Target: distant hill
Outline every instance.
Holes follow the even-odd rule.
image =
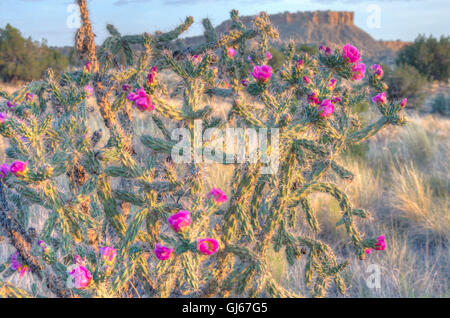
[[[339,46],[349,43],[356,46],[362,51],[364,56],[370,59],[374,58],[383,60],[384,63],[392,64],[397,51],[407,43],[399,41],[378,41],[373,38],[366,32],[361,29],[354,24],[354,12],[340,11],[314,11],[312,12],[287,12],[269,15],[270,20],[279,32],[280,36],[273,44],[279,46],[289,42],[291,40],[299,44],[322,45],[327,45],[333,48]],[[231,20],[227,20],[216,27],[216,31],[220,34],[227,32],[231,26]],[[204,41],[204,36],[197,36],[184,39],[183,42],[187,45],[192,45]],[[255,16],[242,16],[241,20],[246,26],[250,25]]]

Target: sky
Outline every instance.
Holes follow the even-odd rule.
[[[202,33],[201,19],[208,17],[215,26],[229,18],[230,9],[238,9],[241,15],[254,15],[262,11],[269,13],[324,10],[343,11],[355,11],[355,24],[377,39],[412,41],[419,34],[432,35],[437,37],[450,35],[450,0],[444,0],[205,0],[87,0],[97,44],[101,44],[107,35],[106,24],[113,24],[123,34],[139,34],[145,32],[168,31],[175,27],[189,15],[194,17],[194,24],[184,36],[198,35]],[[24,36],[40,41],[45,39],[50,46],[58,46],[73,45],[73,38],[77,28],[77,12],[73,0],[0,0],[0,29],[8,23],[20,30]]]

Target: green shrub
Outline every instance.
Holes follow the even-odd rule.
[[[7,82],[16,81],[29,81],[38,79],[42,77],[46,69],[50,67],[57,71],[64,70],[68,65],[68,59],[56,50],[48,48],[45,43],[40,43],[34,42],[30,39],[23,38],[19,31],[7,23],[5,28],[0,30],[0,80]]]
[[[432,111],[433,113],[437,113],[443,116],[450,116],[450,98],[445,96],[444,94],[439,94],[435,99],[432,104]]]
[[[392,70],[385,67],[385,78],[389,87],[387,91],[392,99],[396,99],[398,100],[405,97],[408,98],[407,107],[419,109],[422,107],[425,97],[425,89],[427,86],[427,80],[419,71],[412,66],[408,65],[401,65]]]
[[[427,38],[423,35],[419,35],[415,40],[413,44],[405,47],[400,51],[396,63],[401,66],[405,64],[414,67],[423,75],[429,79],[432,79],[447,82],[450,75],[450,37],[443,36],[438,40],[431,36]]]

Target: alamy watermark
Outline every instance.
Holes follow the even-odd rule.
[[[171,152],[172,160],[176,163],[222,163],[227,164],[248,162],[253,163],[262,162],[261,174],[273,174],[277,173],[279,165],[279,128],[273,128],[269,129],[263,128],[226,128],[222,129],[214,128],[208,128],[203,131],[203,124],[202,120],[194,120],[194,127],[192,136],[190,130],[186,128],[178,128],[173,130],[171,136],[172,140],[177,142],[173,147]]]
[[[366,283],[367,287],[371,289],[375,288],[377,289],[381,288],[381,270],[379,265],[377,264],[371,264],[366,268],[366,273],[367,273],[371,274],[366,278]]]
[[[377,29],[381,28],[381,6],[377,4],[369,4],[366,9],[366,11],[368,14],[367,21],[366,19],[366,24],[367,28],[372,29]]]

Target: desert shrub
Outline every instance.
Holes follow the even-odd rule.
[[[269,49],[269,51],[273,57],[270,59],[268,64],[274,69],[272,70],[278,71],[280,70],[283,64],[284,60],[284,55],[281,50],[274,47],[273,47]]]
[[[450,98],[447,97],[443,94],[439,94],[434,100],[432,104],[432,111],[433,113],[437,113],[443,116],[450,116]]]
[[[68,59],[56,50],[48,48],[45,43],[40,43],[34,42],[30,39],[23,38],[19,30],[7,24],[5,28],[0,30],[0,80],[7,82],[20,80],[23,81],[29,81],[41,78],[48,67],[52,67],[56,71],[64,70],[68,64]]]
[[[10,141],[6,154],[11,165],[3,164],[0,186],[0,222],[2,229],[16,251],[0,269],[8,275],[17,270],[22,275],[33,275],[56,296],[108,297],[129,296],[169,297],[251,296],[294,297],[298,295],[282,287],[269,269],[267,253],[283,253],[290,266],[305,257],[305,283],[314,297],[324,296],[332,282],[342,295],[347,290],[341,275],[350,261],[340,259],[328,244],[316,237],[323,215],[319,220],[309,200],[316,193],[334,198],[335,219],[324,224],[332,225],[361,260],[371,253],[385,248],[384,237],[368,237],[358,231],[355,220],[369,218],[369,212],[353,206],[348,196],[334,184],[323,179],[326,173],[351,182],[355,176],[336,160],[347,146],[361,143],[389,125],[404,125],[406,121],[402,113],[403,104],[385,99],[385,84],[371,72],[366,81],[357,49],[348,45],[333,52],[322,52],[314,56],[296,53],[294,43],[289,44],[280,72],[274,73],[268,65],[269,39],[279,36],[265,13],[261,13],[249,29],[244,26],[235,10],[231,12],[233,24],[230,32],[219,38],[208,21],[204,20],[206,43],[172,52],[173,41],[194,23],[191,17],[173,31],[154,35],[122,36],[112,25],[108,26],[109,36],[97,53],[85,0],[79,0],[83,24],[76,34],[76,50],[87,62],[83,70],[62,73],[59,81],[50,69],[43,78],[12,94],[3,93],[1,135]],[[260,147],[253,160],[239,161],[235,150],[221,147],[220,127],[254,128]],[[227,165],[233,176],[226,193],[218,187],[218,178],[211,189],[205,180],[205,164],[202,159]],[[381,115],[373,124],[361,124],[351,108],[369,97]],[[89,129],[86,119],[92,115],[86,101],[91,94],[95,97],[99,113],[107,131]],[[31,208],[37,205],[50,212],[41,231],[26,226]],[[132,124],[137,110],[147,114],[149,125],[157,126],[158,132],[138,136]],[[219,96],[233,106],[224,118],[214,116],[208,102],[210,96]],[[1,296],[30,296],[29,292],[0,281]],[[170,70],[180,79],[177,86],[168,88],[158,75],[163,70]],[[297,218],[305,218],[308,234],[298,234]],[[134,55],[130,45],[140,45],[143,49]],[[126,56],[124,65],[114,58],[120,53]],[[246,42],[256,38],[257,47],[250,49]],[[181,108],[172,103],[172,97],[181,100]],[[103,134],[107,134],[107,143],[98,143]],[[355,89],[347,83],[361,81]],[[179,128],[170,132],[169,124]],[[224,161],[225,154],[235,160]],[[240,144],[239,151],[248,148]]]
[[[438,40],[431,36],[427,38],[423,35],[419,35],[415,40],[413,44],[405,47],[400,51],[396,62],[399,66],[404,65],[409,65],[415,68],[423,75],[429,79],[443,81],[447,82],[450,75],[450,38],[443,36]]]
[[[427,80],[419,71],[412,66],[408,65],[401,65],[392,70],[385,68],[385,75],[386,81],[389,87],[388,91],[390,98],[399,100],[399,99],[407,97],[408,101],[407,107],[419,109],[422,107],[425,97],[425,89],[427,85]]]

